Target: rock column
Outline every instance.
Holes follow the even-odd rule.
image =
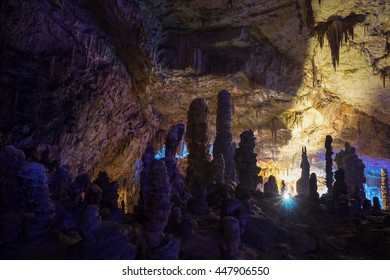
[[[196,98],[190,105],[188,113],[187,128],[185,139],[187,143],[189,154],[188,159],[188,166],[186,172],[185,182],[191,192],[193,199],[191,205],[193,211],[198,214],[205,214],[208,210],[208,206],[206,201],[207,197],[207,192],[210,182],[210,167],[209,144],[208,121],[209,108],[205,100],[201,98]]]
[[[235,157],[236,165],[238,171],[239,177],[239,183],[236,189],[236,193],[237,197],[241,200],[248,200],[251,196],[252,192],[256,190],[256,186],[261,182],[261,178],[258,175],[261,169],[257,166],[257,155],[254,151],[255,143],[255,138],[252,130],[248,130],[240,134],[240,140],[239,147],[236,151]]]
[[[297,189],[298,195],[307,196],[309,195],[310,191],[310,165],[307,156],[307,152],[306,147],[302,147],[302,158],[300,166],[302,170],[300,179],[298,179],[297,184]]]
[[[213,149],[213,157],[217,158],[219,154],[223,154],[224,164],[224,177],[227,184],[236,183],[236,174],[234,158],[234,148],[232,144],[231,119],[232,111],[232,106],[231,95],[227,90],[223,90],[218,93],[218,101],[216,125],[216,136]]]
[[[389,204],[389,199],[388,180],[388,176],[387,169],[383,168],[381,170],[381,180],[382,198],[383,206],[385,210],[388,210]]]
[[[325,144],[326,152],[325,156],[326,164],[326,184],[328,192],[328,193],[332,193],[333,189],[333,173],[332,169],[333,163],[332,154],[333,156],[332,145],[332,137],[329,135],[326,136]]]

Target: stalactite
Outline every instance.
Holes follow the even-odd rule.
[[[329,18],[328,21],[319,23],[314,29],[316,32],[321,49],[324,44],[325,35],[330,46],[333,66],[335,70],[339,63],[339,59],[340,49],[343,43],[343,38],[346,44],[350,38],[354,39],[354,26],[358,23],[362,23],[365,19],[365,15],[356,15],[355,13],[351,13],[350,15],[344,18],[338,16]]]
[[[312,4],[312,0],[305,0],[306,16],[306,22],[309,29],[312,29],[314,27],[314,23],[315,23],[313,11]]]

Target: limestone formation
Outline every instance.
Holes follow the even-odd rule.
[[[325,144],[326,152],[325,157],[326,165],[325,170],[326,168],[326,181],[327,191],[328,193],[332,193],[333,183],[333,170],[332,172],[333,166],[333,161],[332,157],[333,153],[332,148],[332,137],[329,135],[326,136]]]
[[[50,199],[50,195],[47,181],[46,170],[44,166],[38,163],[30,162],[24,165],[20,176],[22,179],[24,190],[25,188],[27,212],[24,217],[24,237],[27,239],[33,239],[43,234],[50,224],[53,219],[54,211],[54,206]]]
[[[150,202],[150,194],[152,186],[152,182],[151,165],[154,159],[154,150],[152,146],[148,146],[145,152],[142,156],[142,168],[140,176],[140,187],[138,203],[134,208],[134,212],[138,219],[143,219],[145,211],[149,208]]]
[[[77,175],[73,181],[70,188],[69,195],[70,199],[70,203],[73,205],[78,205],[84,200],[85,194],[91,181],[91,178],[89,174],[85,173],[80,173],[82,174]]]
[[[48,182],[51,195],[51,199],[55,201],[67,202],[68,204],[69,200],[69,192],[71,188],[72,182],[72,177],[70,172],[70,168],[67,164],[63,166],[58,168],[49,176],[49,182]]]
[[[248,219],[248,211],[245,206],[242,202],[236,199],[232,198],[226,198],[223,202],[221,206],[221,210],[220,217],[221,226],[223,229],[223,219],[228,216],[232,216],[236,218],[239,223],[241,236],[245,232]]]
[[[147,245],[148,249],[143,248],[144,252],[147,252],[147,258],[152,259],[177,259],[179,250],[179,243],[172,237],[164,234],[163,232],[168,223],[172,205],[170,200],[171,192],[171,186],[164,161],[162,160],[154,160],[151,165],[152,187],[150,191],[150,201],[146,213],[146,221],[144,225],[144,230],[143,235]]]
[[[101,203],[102,189],[96,184],[92,183],[88,185],[88,187],[87,191],[85,195],[85,200],[86,204],[89,204],[100,205]]]
[[[345,171],[345,181],[348,187],[348,193],[350,198],[356,199],[361,203],[365,199],[364,184],[366,180],[364,173],[365,166],[361,159],[356,155],[356,149],[347,142],[345,144],[345,150],[341,150],[336,156],[335,160],[339,168],[343,168]]]
[[[341,168],[335,172],[335,180],[333,188],[333,192],[334,206],[336,210],[343,210],[347,207],[348,201],[348,187],[345,181],[345,170]]]
[[[275,176],[271,175],[270,175],[267,182],[264,185],[264,193],[267,193],[278,194],[278,187],[277,185]]]
[[[317,181],[317,177],[315,173],[312,173],[310,176],[310,192],[309,196],[311,200],[316,201],[320,200],[319,199],[319,194],[317,190],[318,190]]]
[[[189,154],[187,161],[188,165],[186,171],[186,175],[185,182],[193,197],[192,198],[191,207],[194,212],[198,214],[203,214],[207,212],[208,208],[206,200],[207,196],[207,192],[210,182],[210,167],[209,144],[208,121],[209,108],[205,100],[201,98],[196,98],[191,103],[188,111],[187,128],[185,139],[187,143]]]
[[[184,207],[188,200],[189,200],[190,196],[184,189],[184,177],[180,172],[179,168],[177,164],[176,156],[177,150],[183,138],[185,132],[185,128],[184,124],[179,124],[172,126],[168,133],[165,143],[165,148],[166,146],[164,161],[167,169],[169,180],[172,186],[172,200],[176,206],[180,207]]]
[[[380,200],[379,202],[379,197],[375,196],[374,195],[373,200],[372,213],[375,214],[379,213],[381,211]]]
[[[389,206],[389,197],[388,180],[388,176],[387,169],[383,168],[381,170],[381,184],[382,196],[382,200],[384,208],[384,210],[388,210]]]
[[[119,198],[118,192],[119,186],[117,182],[111,182],[109,178],[107,173],[103,171],[99,172],[98,177],[92,182],[97,185],[101,188],[101,200],[100,204],[101,208],[106,208],[110,210],[114,210],[118,208],[118,196]]]
[[[25,197],[25,195],[22,182],[18,176],[20,173],[25,162],[25,155],[22,151],[17,149],[12,146],[7,146],[2,150],[0,152],[0,245],[16,241],[21,234],[23,229],[22,220],[22,216],[27,207]]]
[[[223,218],[222,223],[223,233],[224,243],[225,255],[225,259],[237,259],[239,256],[239,249],[241,241],[240,227],[239,222],[235,217],[229,216],[227,216]]]
[[[79,230],[84,240],[78,244],[79,249],[78,253],[80,258],[94,260],[130,260],[135,258],[136,254],[136,250],[135,246],[131,244],[132,238],[131,228],[126,225],[121,225],[117,223],[109,221],[103,222],[99,214],[99,209],[97,205],[89,204],[83,210],[79,224]]]
[[[302,171],[301,170],[301,175],[300,179],[298,179],[296,186],[297,191],[299,196],[300,195],[306,197],[309,195],[310,191],[310,165],[307,156],[307,152],[306,147],[302,147],[302,158],[300,166]]]
[[[219,154],[222,154],[225,164],[224,173],[224,177],[227,184],[235,184],[236,180],[236,172],[234,158],[234,154],[232,142],[231,122],[232,108],[231,93],[225,90],[223,90],[218,93],[218,97],[216,127],[216,136],[213,148],[213,157],[217,158]]]
[[[262,178],[258,175],[261,169],[257,165],[257,155],[254,151],[255,143],[255,138],[252,129],[242,132],[240,135],[240,140],[239,147],[236,151],[235,158],[236,166],[238,174],[239,182],[236,189],[236,193],[237,197],[241,200],[246,200],[250,198],[252,193],[256,190],[256,186],[262,181]]]

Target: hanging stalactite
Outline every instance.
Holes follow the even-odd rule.
[[[324,44],[325,35],[328,41],[331,50],[332,62],[334,70],[339,63],[340,49],[343,43],[343,38],[346,44],[349,40],[354,38],[354,26],[358,23],[362,23],[365,19],[365,15],[356,15],[355,13],[351,13],[350,15],[344,18],[338,16],[329,18],[328,21],[319,23],[315,28],[320,46],[322,48]]]

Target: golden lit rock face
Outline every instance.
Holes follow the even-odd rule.
[[[324,141],[327,134],[333,135],[335,149],[341,148],[346,140],[357,147],[359,153],[375,157],[390,157],[389,141],[390,107],[389,93],[390,79],[386,76],[390,68],[390,48],[388,40],[390,33],[390,4],[385,1],[326,1],[312,1],[314,27],[336,17],[345,18],[354,13],[365,17],[353,25],[353,35],[347,41],[343,40],[339,55],[339,63],[334,70],[328,39],[324,38],[324,44],[321,49],[316,33],[307,23],[307,8],[302,1],[232,1],[232,6],[223,1],[196,1],[174,6],[172,1],[163,1],[165,10],[169,16],[162,18],[158,7],[152,13],[160,19],[169,32],[179,32],[177,22],[181,23],[180,32],[186,34],[217,29],[246,28],[251,37],[250,41],[240,36],[235,41],[243,41],[249,46],[240,71],[233,71],[229,73],[200,73],[189,64],[187,70],[174,70],[162,69],[164,78],[153,80],[148,89],[153,105],[173,122],[183,121],[190,102],[194,97],[202,97],[208,100],[212,117],[211,130],[215,128],[216,95],[222,88],[231,91],[235,110],[232,127],[236,142],[240,132],[250,128],[254,129],[257,142],[258,161],[265,178],[272,174],[288,181],[292,189],[300,175],[299,163],[301,147],[306,145],[312,170],[319,175],[319,186],[323,185],[324,169]],[[222,38],[219,47],[228,50],[231,44]],[[197,47],[202,49],[202,42],[197,41]],[[388,82],[383,85],[383,75]],[[291,86],[295,82],[299,83],[297,87]],[[280,63],[275,68],[275,61]]]

